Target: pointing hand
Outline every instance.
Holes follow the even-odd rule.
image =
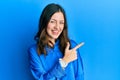
[[[71,49],[69,49],[70,45],[68,41],[67,44],[67,45],[65,49],[65,54],[63,58],[63,62],[64,61],[67,63],[69,63],[77,59],[77,51],[76,50],[85,44],[83,43],[85,42],[83,42],[79,44],[75,47]]]

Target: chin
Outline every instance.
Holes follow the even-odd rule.
[[[58,39],[58,37],[53,37],[54,39]]]
[[[58,39],[59,36],[53,36],[54,39]]]

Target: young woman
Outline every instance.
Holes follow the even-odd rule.
[[[79,52],[80,51],[76,50],[84,44],[82,43],[78,45],[73,40],[69,40],[68,36],[68,32],[67,23],[65,12],[63,8],[60,5],[52,3],[48,5],[44,8],[44,9],[41,15],[39,23],[39,28],[38,32],[35,37],[35,39],[37,42],[36,44],[31,46],[28,51],[29,51],[30,61],[30,68],[33,75],[36,80],[84,80],[84,76],[82,60]]]

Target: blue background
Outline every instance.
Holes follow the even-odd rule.
[[[67,14],[68,23],[69,27],[69,34],[70,38],[75,40],[78,43],[84,41],[85,45],[82,47],[80,49],[83,60],[85,73],[85,80],[120,80],[120,41],[120,0],[68,0],[70,1],[64,0],[1,0],[0,3],[0,80],[33,80],[33,78],[30,72],[29,67],[29,63],[27,50],[29,46],[35,42],[33,38],[37,31],[38,27],[38,23],[39,17],[43,8],[49,3],[53,2],[61,4],[64,8]]]

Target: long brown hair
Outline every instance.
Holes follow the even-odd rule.
[[[63,54],[64,56],[64,51],[66,47],[67,43],[68,41],[69,43],[68,32],[67,24],[66,15],[64,10],[60,5],[52,3],[50,4],[48,4],[44,9],[40,17],[39,24],[39,29],[37,33],[34,38],[37,42],[38,50],[37,50],[39,55],[44,53],[46,56],[46,52],[45,48],[46,44],[47,46],[51,46],[47,43],[49,42],[48,37],[46,30],[48,23],[50,20],[53,14],[57,12],[62,12],[63,13],[65,22],[64,23],[64,28],[62,32],[58,38],[60,42],[59,45],[59,47],[61,51]]]

